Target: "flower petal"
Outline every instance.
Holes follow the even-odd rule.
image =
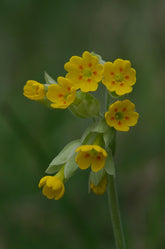
[[[39,183],[38,186],[40,188],[45,184],[49,177],[50,176],[45,176],[41,178]]]
[[[99,157],[99,161],[98,158],[98,156],[94,156],[92,159],[92,162],[91,167],[92,171],[97,172],[102,169],[105,165],[105,157],[103,157],[100,153]]]
[[[45,196],[49,199],[53,199],[55,195],[54,190],[46,185],[43,187],[43,188],[42,192],[44,196]]]
[[[78,165],[80,169],[86,169],[90,167],[91,161],[91,156],[88,152],[88,155],[86,152],[82,152],[80,151],[78,155],[77,155],[75,160]]]

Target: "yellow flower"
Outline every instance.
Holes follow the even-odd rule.
[[[116,59],[113,63],[111,62],[106,62],[104,65],[104,74],[103,83],[107,88],[110,92],[114,92],[118,95],[123,95],[132,91],[132,84],[133,86],[136,82],[136,73],[135,69],[131,68],[131,64],[129,60]]]
[[[67,62],[64,66],[65,70],[69,73],[65,76],[68,78],[73,82],[75,88],[78,89],[80,88],[82,92],[95,91],[96,91],[98,87],[98,82],[102,80],[103,74],[103,65],[99,64],[99,59],[95,56],[86,51],[85,51],[82,56],[83,57],[76,56],[72,56],[69,62]]]
[[[39,83],[36,81],[32,80],[28,80],[25,85],[23,91],[24,89],[23,95],[32,100],[40,100],[44,98],[45,96],[45,89],[43,84]]]
[[[111,105],[110,106],[108,112],[105,113],[105,118],[108,125],[115,128],[116,130],[121,131],[127,131],[129,130],[129,126],[135,126],[137,122],[139,115],[137,112],[134,112],[135,108],[135,106],[132,102],[128,100],[123,100],[125,101],[117,101]]]
[[[78,165],[80,169],[86,169],[90,167],[91,166],[92,171],[96,172],[103,168],[105,164],[105,158],[107,157],[107,153],[104,149],[97,145],[82,145],[76,149],[76,152],[79,152],[75,160]]]
[[[94,185],[91,181],[90,186],[90,187],[93,192],[98,195],[103,195],[105,192],[107,188],[107,177],[105,174],[101,180],[98,185]]]
[[[55,200],[59,200],[64,194],[65,188],[62,180],[55,175],[56,176],[46,176],[42,178],[41,179],[38,186],[39,186],[39,188],[43,187],[42,191],[43,195],[47,197],[48,199],[52,199],[54,198]]]
[[[57,84],[52,84],[48,86],[47,98],[54,103],[51,104],[51,107],[55,108],[59,108],[64,109],[68,107],[68,106],[74,102],[76,94],[76,92],[72,85],[70,80],[63,77],[58,77],[57,82],[59,83]]]

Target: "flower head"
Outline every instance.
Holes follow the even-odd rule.
[[[135,126],[137,122],[139,115],[137,112],[134,112],[135,108],[135,106],[132,102],[128,100],[123,100],[125,101],[117,101],[111,105],[110,106],[108,112],[105,113],[105,118],[108,125],[115,128],[116,130],[121,131],[127,131],[129,130],[129,126]]]
[[[45,89],[43,84],[39,83],[36,81],[32,80],[28,80],[25,85],[23,90],[23,92],[24,90],[23,95],[32,100],[40,100],[44,98],[45,96]]]
[[[52,84],[48,86],[47,98],[54,103],[51,104],[51,107],[55,108],[59,108],[64,109],[68,107],[68,106],[74,102],[76,94],[76,92],[72,85],[70,80],[63,77],[58,77],[57,82],[59,83],[57,84]]]
[[[75,88],[78,89],[80,88],[82,92],[95,91],[96,91],[98,87],[98,82],[102,80],[103,74],[103,65],[99,64],[99,59],[95,56],[86,51],[85,51],[82,56],[83,57],[76,56],[72,56],[69,62],[67,62],[64,66],[65,70],[69,73],[65,76],[68,78],[73,82]]]
[[[104,66],[104,74],[103,83],[107,88],[110,92],[114,92],[118,95],[123,95],[132,91],[132,85],[134,85],[136,81],[136,73],[135,69],[131,68],[131,64],[129,60],[116,59],[113,63],[111,62],[106,62]]]
[[[101,180],[98,185],[94,185],[91,181],[90,186],[90,187],[93,192],[98,195],[103,195],[105,192],[107,188],[107,177],[105,174]]]
[[[90,167],[91,166],[92,171],[96,172],[103,168],[105,164],[105,158],[107,157],[107,153],[104,149],[97,145],[82,145],[76,149],[76,152],[79,152],[75,160],[78,165],[80,169],[86,169]]]
[[[56,176],[46,176],[42,178],[41,179],[38,186],[39,186],[39,188],[43,187],[42,191],[43,195],[47,197],[48,199],[52,199],[54,198],[55,200],[59,200],[64,194],[65,188],[63,182]]]

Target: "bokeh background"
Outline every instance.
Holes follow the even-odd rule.
[[[132,93],[128,96],[136,105],[136,109],[141,115],[137,126],[131,129],[129,133],[119,133],[117,137],[117,148],[115,161],[117,169],[117,179],[122,217],[126,239],[128,249],[165,248],[164,233],[165,208],[164,195],[164,136],[165,122],[164,113],[165,45],[165,0],[126,0],[79,1],[73,0],[50,0],[46,1],[38,0],[1,0],[0,5],[0,75],[1,79],[0,88],[0,229],[0,249],[62,248],[69,249],[100,249],[115,248],[114,241],[109,215],[106,195],[99,197],[88,193],[88,171],[79,172],[67,182],[65,196],[59,201],[47,200],[38,188],[38,183],[49,163],[60,150],[70,141],[80,137],[90,121],[77,119],[67,110],[49,110],[35,102],[29,100],[22,95],[23,86],[29,78],[44,83],[44,70],[55,78],[66,75],[63,66],[72,55],[81,55],[84,50],[93,51],[102,55],[103,59],[112,61],[117,58],[129,59],[137,72],[137,82]]]

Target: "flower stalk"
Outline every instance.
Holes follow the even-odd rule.
[[[107,194],[108,192],[108,198],[109,206],[111,217],[113,230],[116,244],[116,248],[119,249],[125,249],[125,241],[124,236],[121,219],[120,214],[120,212],[118,200],[118,195],[117,191],[116,182],[115,176],[109,175],[108,176],[108,189]]]
[[[109,175],[107,176],[108,180],[108,186],[107,190],[108,200],[109,209],[111,218],[112,224],[115,240],[116,245],[116,249],[126,249],[125,242],[125,240],[123,230],[121,219],[119,204],[118,197],[118,193],[116,183],[116,179],[115,175]],[[116,137],[116,131],[114,136],[112,140],[110,146],[112,153],[113,157],[115,153]],[[106,93],[107,104],[107,108],[108,107],[110,103],[110,97],[108,93]]]

